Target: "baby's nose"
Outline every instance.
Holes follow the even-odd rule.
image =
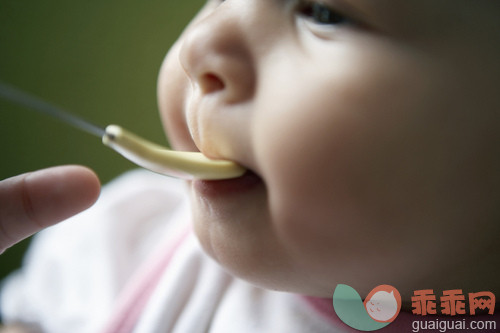
[[[188,28],[183,38],[180,54],[180,61],[184,69],[191,80],[200,90],[202,94],[220,93],[225,103],[230,104],[244,101],[253,95],[255,87],[255,72],[247,34],[236,9],[232,7],[231,2],[226,2],[216,7]]]

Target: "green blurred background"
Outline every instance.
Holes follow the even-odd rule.
[[[156,100],[156,83],[158,70],[164,56],[190,19],[203,4],[202,0],[147,0],[143,1],[121,0],[92,0],[78,1],[56,0],[0,0],[0,79],[102,126],[112,123],[117,123],[147,138],[162,144],[167,143],[158,114]],[[121,173],[135,166],[101,144],[99,139],[74,129],[50,118],[0,100],[0,142],[1,148],[0,179],[36,169],[63,164],[84,164],[95,170],[104,184]],[[0,279],[20,264],[22,254],[28,244],[29,239],[4,252],[0,257]]]

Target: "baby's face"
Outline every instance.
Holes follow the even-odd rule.
[[[491,285],[498,274],[474,274],[483,262],[500,260],[497,248],[498,226],[499,179],[499,100],[497,91],[499,86],[499,0],[325,0],[321,1],[209,0],[166,57],[159,77],[159,101],[165,128],[176,150],[200,150],[208,156],[236,161],[252,172],[233,181],[193,181],[188,183],[193,205],[195,230],[207,252],[232,273],[263,287],[329,297],[338,283],[346,283],[363,294],[379,284],[392,284],[408,299],[412,290],[427,288],[443,289],[476,287],[491,290],[499,286]]]

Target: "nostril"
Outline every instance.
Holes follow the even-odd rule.
[[[212,73],[206,73],[199,79],[199,83],[203,93],[211,93],[219,91],[224,89],[225,88],[225,84],[224,83],[220,77]]]

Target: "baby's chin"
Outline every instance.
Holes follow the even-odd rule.
[[[332,298],[333,288],[329,284],[322,286],[311,281],[307,273],[303,271],[299,271],[290,264],[286,258],[277,255],[269,256],[265,256],[259,253],[263,248],[262,246],[257,249],[245,251],[241,249],[230,251],[225,251],[230,246],[218,243],[217,240],[212,240],[198,236],[201,245],[205,253],[209,256],[225,271],[231,275],[248,283],[256,287],[268,290],[325,298]]]
[[[190,185],[190,194],[193,224],[195,233],[204,252],[213,259],[228,273],[251,284],[261,288],[319,297],[332,297],[335,285],[332,279],[331,257],[321,258],[322,262],[318,262],[318,257],[313,253],[304,253],[303,247],[294,239],[290,239],[288,234],[280,232],[279,228],[291,227],[286,221],[287,216],[280,215],[275,211],[271,211],[268,195],[268,187],[264,185],[258,185],[244,194],[233,194],[228,198],[224,197],[212,198],[209,193],[205,198]],[[295,251],[291,251],[291,241],[294,245]],[[301,252],[299,259],[296,251]],[[305,244],[306,248],[312,244]]]
[[[270,290],[282,291],[300,293],[304,292],[303,288],[304,284],[291,279],[297,276],[296,272],[291,268],[286,259],[276,254],[280,252],[274,245],[270,246],[265,246],[268,244],[253,245],[246,239],[239,242],[235,242],[227,241],[228,236],[218,235],[214,235],[218,232],[197,226],[195,221],[195,233],[204,252],[216,262],[224,271],[237,278],[245,281],[257,287]]]

